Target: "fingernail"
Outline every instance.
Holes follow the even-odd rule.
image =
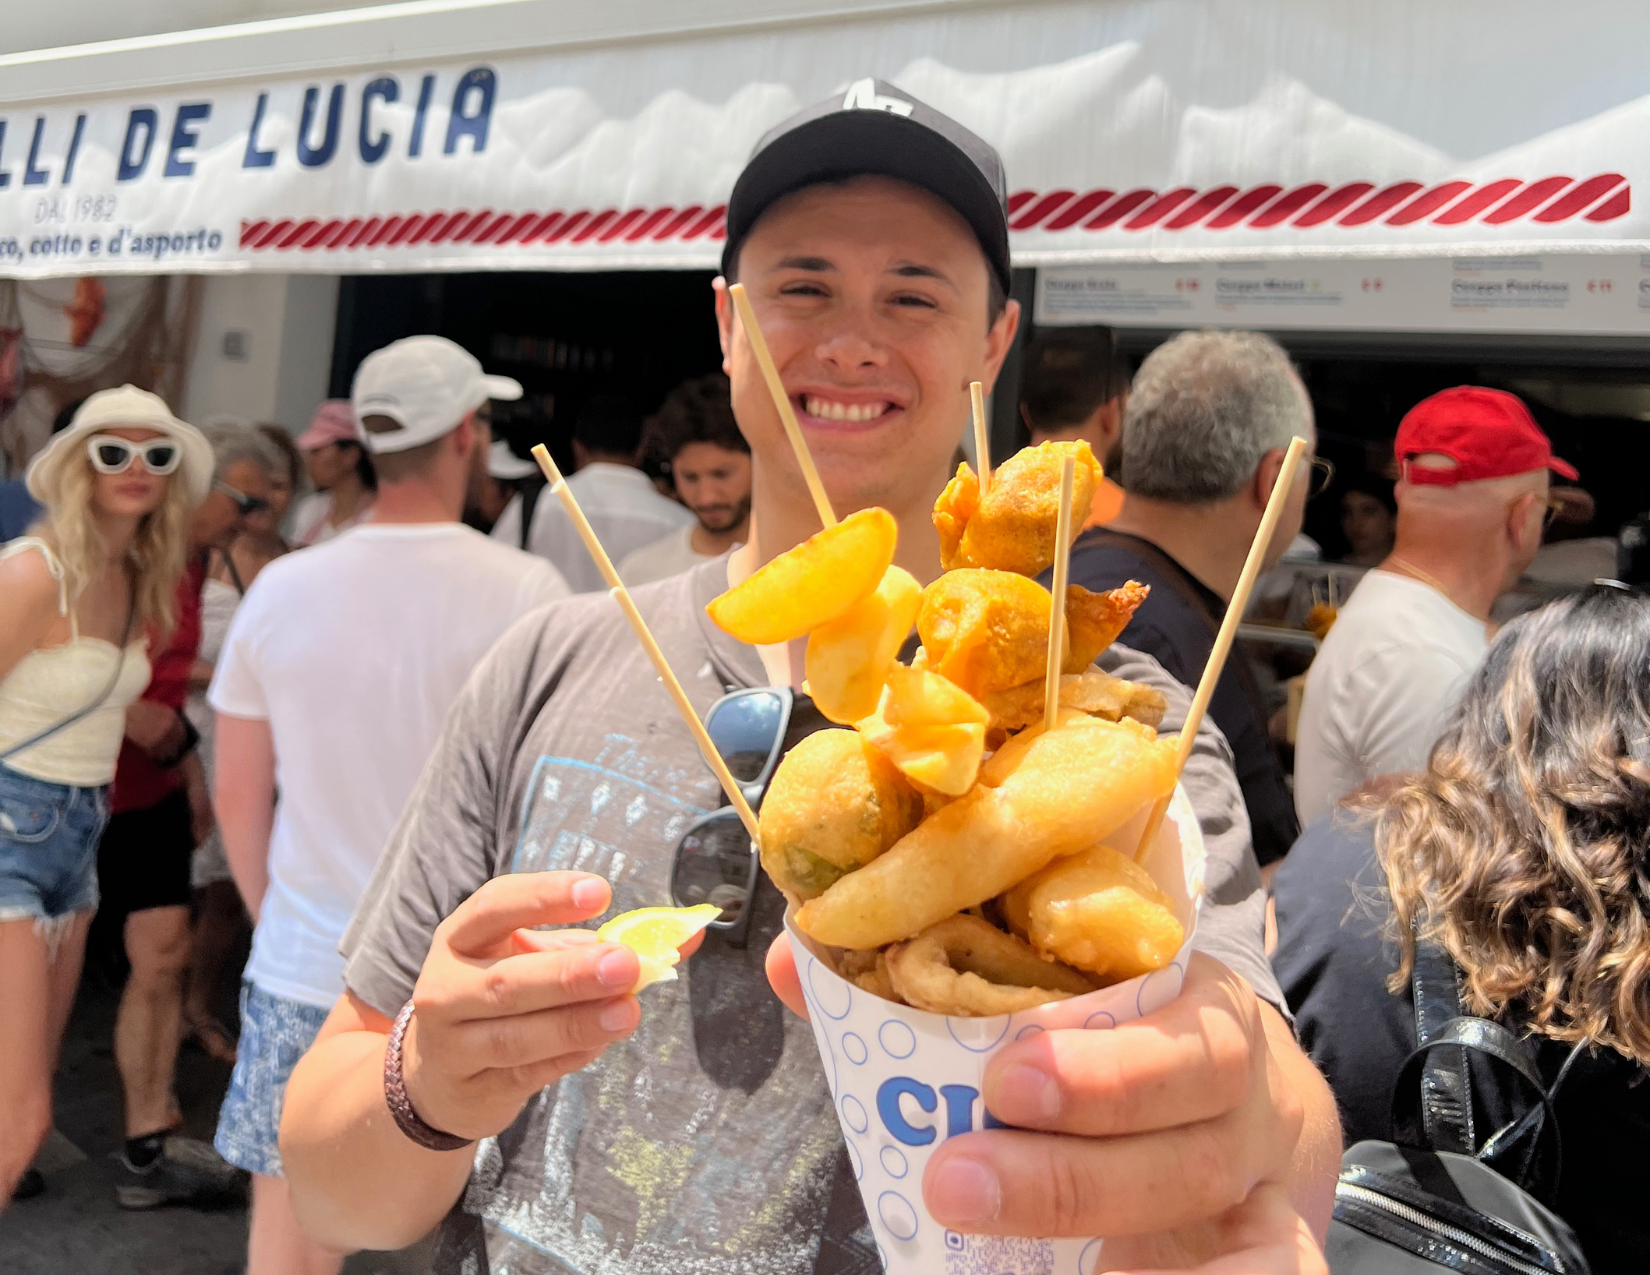
[[[595,877],[587,877],[573,884],[571,896],[576,906],[594,912],[606,907],[608,899],[608,891],[605,883]]]
[[[1060,1113],[1061,1095],[1058,1086],[1047,1072],[1035,1066],[1021,1064],[1008,1067],[997,1081],[992,1106],[1001,1110],[1008,1122],[1021,1121],[1045,1123],[1054,1121]]]
[[[926,1194],[930,1210],[939,1221],[954,1226],[989,1223],[996,1220],[1001,1208],[1001,1186],[995,1173],[986,1164],[960,1155],[947,1158],[935,1172]]]
[[[598,976],[603,984],[614,987],[628,986],[636,981],[635,959],[625,949],[617,949],[604,956],[598,964]]]
[[[598,1019],[603,1030],[612,1033],[628,1030],[634,1020],[628,1001],[620,1001],[602,1010]]]

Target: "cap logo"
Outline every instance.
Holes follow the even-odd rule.
[[[912,103],[895,97],[877,94],[874,79],[866,78],[852,84],[848,89],[841,109],[879,110],[902,116],[910,116],[914,109]]]

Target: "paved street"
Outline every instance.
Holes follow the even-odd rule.
[[[9,1275],[236,1275],[244,1269],[247,1215],[242,1206],[209,1211],[170,1209],[133,1213],[115,1206],[110,1156],[121,1144],[119,1084],[110,1042],[117,995],[104,979],[88,976],[69,1029],[56,1087],[56,1129],[39,1163],[48,1181],[46,1194],[13,1206],[0,1219],[0,1266]],[[210,1140],[230,1071],[189,1044],[180,1053],[178,1086],[187,1135]],[[421,1247],[398,1254],[358,1254],[345,1265],[346,1275],[421,1275],[427,1264],[427,1251]]]

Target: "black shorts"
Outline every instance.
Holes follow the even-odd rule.
[[[191,813],[186,792],[181,787],[151,807],[112,814],[102,836],[98,853],[98,875],[102,912],[112,916],[170,906],[188,906],[191,897],[190,866],[194,846]]]

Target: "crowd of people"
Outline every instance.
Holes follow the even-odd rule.
[[[130,965],[113,1034],[126,1120],[114,1191],[123,1208],[209,1204],[250,1186],[249,1272],[334,1272],[350,1249],[404,1247],[440,1227],[435,1271],[740,1270],[848,1275],[879,1266],[770,882],[747,902],[748,933],[708,932],[683,983],[639,1005],[637,956],[582,925],[610,911],[666,903],[690,823],[724,799],[560,504],[488,416],[523,390],[445,338],[415,335],[372,353],[301,435],[230,420],[194,428],[140,388],[104,389],[68,412],[26,476],[36,510],[0,558],[0,1200],[42,1190],[31,1164],[52,1123],[52,1079],[92,920],[118,934]],[[923,1182],[927,1210],[948,1229],[1008,1236],[1102,1235],[1113,1267],[1313,1272],[1322,1266],[1343,1145],[1391,1136],[1393,1096],[1420,1036],[1410,974],[1422,959],[1453,961],[1465,1009],[1525,1036],[1568,1153],[1550,1196],[1597,1270],[1635,1269],[1650,1247],[1609,1140],[1649,1119],[1642,1068],[1650,1058],[1650,599],[1606,578],[1495,626],[1495,607],[1535,562],[1566,465],[1516,396],[1464,385],[1419,402],[1397,424],[1390,478],[1356,474],[1336,489],[1355,579],[1304,678],[1290,776],[1279,753],[1275,694],[1241,650],[1225,666],[1181,779],[1207,849],[1207,894],[1182,995],[1131,1025],[1025,1037],[991,1060],[983,1099],[1003,1128],[947,1138]],[[931,506],[954,468],[972,381],[993,384],[1015,340],[1002,165],[982,141],[916,102],[908,115],[823,105],[774,129],[733,188],[716,303],[724,370],[683,383],[650,418],[622,396],[591,396],[572,422],[573,491],[699,711],[739,688],[792,687],[787,747],[826,723],[805,697],[801,650],[738,643],[707,621],[705,603],[819,529],[812,498],[726,289],[745,284],[835,509],[887,508],[901,527],[895,562],[925,582],[940,564]],[[1034,441],[1085,439],[1108,472],[1071,552],[1071,582],[1099,591],[1141,580],[1152,590],[1100,667],[1163,693],[1165,734],[1181,729],[1275,484],[1290,486],[1264,565],[1285,564],[1330,467],[1316,460],[1312,398],[1282,347],[1258,332],[1180,333],[1132,367],[1070,334],[1038,333],[1024,351],[1019,417]],[[235,1065],[212,1146],[180,1136],[174,1059],[185,1036]],[[215,1014],[239,926],[254,926],[235,1025]],[[1485,1138],[1519,1116],[1483,1077],[1473,1092]]]

